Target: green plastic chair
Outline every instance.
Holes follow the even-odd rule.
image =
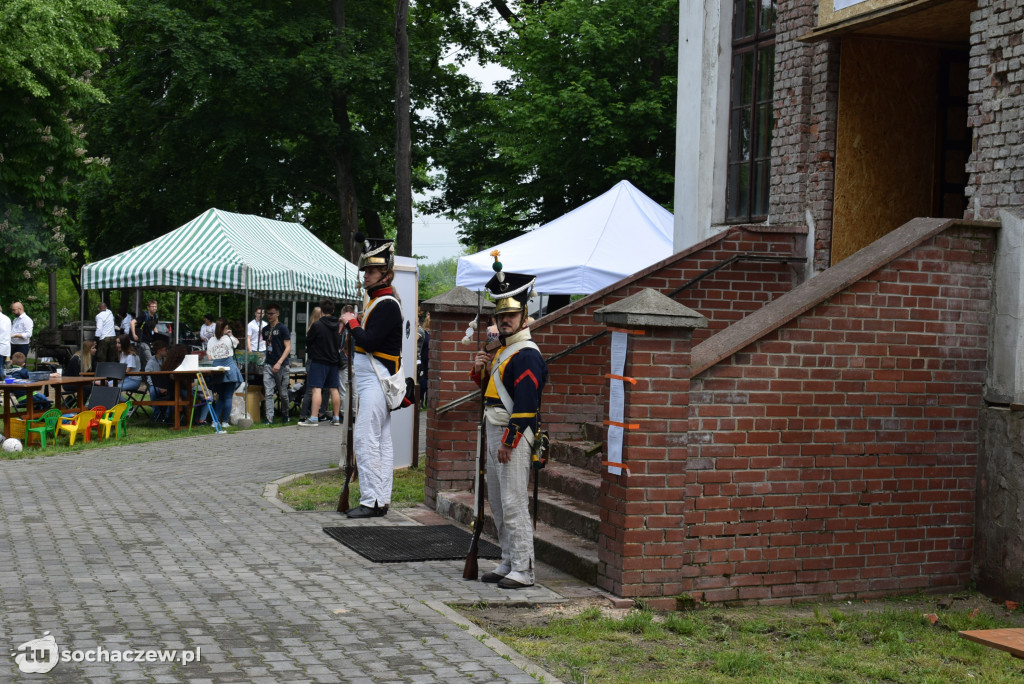
[[[118,438],[127,436],[128,420],[134,412],[137,407],[132,399],[128,399],[124,402],[126,406],[125,410],[121,413],[117,428],[117,434]]]
[[[57,425],[61,422],[62,415],[60,409],[50,409],[44,413],[39,418],[26,421],[25,438],[26,445],[29,443],[29,434],[34,433],[38,435],[41,443],[41,448],[46,448],[46,437],[47,433],[51,434],[56,442],[56,435]]]

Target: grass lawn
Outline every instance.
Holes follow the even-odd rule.
[[[335,472],[329,474],[300,477],[279,488],[279,498],[285,503],[297,510],[336,511],[345,475]],[[415,506],[424,501],[424,469],[422,465],[416,468],[409,468],[395,471],[394,477],[391,508],[405,508]],[[359,491],[358,480],[350,482],[349,495],[350,507],[359,506]]]
[[[950,608],[940,608],[939,597],[918,595],[879,601],[858,601],[783,607],[715,607],[685,612],[656,613],[642,608],[616,612],[593,604],[576,610],[562,606],[539,616],[540,607],[522,608],[478,605],[460,609],[466,616],[565,682],[640,684],[649,682],[717,684],[726,683],[913,682],[943,684],[950,682],[1024,682],[1024,660],[1013,658],[1010,654],[967,641],[957,634],[958,630],[1024,626],[1024,610],[1010,610],[970,591],[946,598]]]
[[[119,440],[112,437],[110,441],[96,439],[96,433],[93,431],[92,442],[86,443],[80,435],[73,446],[69,446],[67,434],[59,435],[56,442],[47,435],[47,448],[41,448],[37,438],[33,436],[32,445],[23,447],[22,452],[8,452],[0,451],[0,460],[12,460],[100,448],[116,445],[128,445],[182,438],[199,435],[214,434],[214,427],[193,427],[190,432],[187,425],[177,432],[167,425],[155,424],[148,417],[139,412],[129,419],[127,435]],[[284,426],[280,424],[268,426],[256,421],[249,430]],[[232,426],[226,426],[229,433],[237,432],[239,428]]]

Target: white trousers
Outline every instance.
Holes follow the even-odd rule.
[[[534,554],[533,531],[529,510],[529,480],[531,465],[531,449],[526,439],[521,439],[518,446],[512,451],[510,463],[502,464],[497,459],[497,452],[505,426],[496,426],[485,421],[487,445],[486,477],[488,498],[502,552],[502,561],[494,571],[524,584],[534,584]]]
[[[391,420],[383,390],[371,364],[376,363],[383,376],[388,373],[381,363],[366,354],[356,353],[353,364],[354,379],[359,397],[358,414],[353,429],[353,448],[356,460],[360,490],[360,504],[372,508],[375,503],[380,506],[390,504],[393,484],[394,457],[391,433]]]

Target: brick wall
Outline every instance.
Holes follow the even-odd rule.
[[[1024,95],[1021,88],[1024,83],[1024,14],[1019,3],[1005,0],[979,0],[977,9],[972,13],[968,109],[968,124],[973,130],[974,150],[967,165],[969,179],[966,191],[969,200],[966,216],[976,218],[996,218],[998,208],[1024,207]]]
[[[810,45],[795,40],[816,26],[816,3],[805,0],[789,0],[778,3],[774,83],[774,104],[775,127],[773,131],[771,158],[770,218],[772,223],[807,225],[813,230],[813,269],[819,271],[830,266],[834,157],[838,98],[839,40],[825,40]]]
[[[624,383],[624,422],[638,426],[624,431],[623,450],[629,474],[614,475],[607,471],[602,473],[598,584],[601,588],[620,596],[654,598],[682,593],[686,559],[683,544],[684,499],[686,495],[685,467],[688,419],[691,330],[687,328],[637,328],[642,334],[629,336],[624,374],[636,383]]]
[[[431,336],[429,348],[428,410],[426,418],[425,504],[434,508],[437,491],[469,489],[475,476],[476,435],[480,419],[480,400],[465,402],[441,415],[436,411],[439,407],[472,393],[478,387],[468,378],[476,346],[466,346],[461,343],[468,325],[477,313],[474,308],[442,307],[426,304],[422,307],[431,313]]]
[[[545,357],[552,355],[606,329],[594,321],[594,310],[650,287],[666,293],[736,254],[802,258],[806,231],[801,227],[734,226],[633,276],[537,320],[530,328]],[[433,507],[437,490],[469,490],[473,479],[479,402],[469,402],[440,414],[437,409],[477,389],[468,377],[474,347],[464,347],[460,342],[476,308],[423,304],[423,309],[431,312],[430,373],[427,417],[426,504]],[[549,382],[543,397],[542,416],[553,438],[578,438],[581,424],[604,420],[607,405],[608,339],[603,338],[549,364]],[[709,318],[711,330],[718,330],[793,288],[802,277],[803,264],[739,262],[726,266],[674,299]],[[710,330],[700,330],[694,339],[705,339]]]
[[[979,415],[985,373],[991,273],[994,246],[992,230],[961,226],[938,235],[692,379],[686,476],[684,566],[693,574],[684,581],[684,590],[706,601],[744,600],[773,603],[824,596],[867,596],[900,591],[964,586],[969,579],[972,546]]]
[[[532,333],[545,356],[550,356],[604,330],[604,326],[593,321],[595,310],[648,288],[667,293],[718,264],[738,254],[802,257],[804,230],[783,227],[737,226],[729,229],[611,288],[607,288],[536,321],[531,327]],[[709,318],[709,328],[695,331],[694,340],[698,341],[736,321],[794,287],[800,280],[803,264],[740,262],[724,267],[673,299]],[[549,384],[543,399],[543,415],[554,437],[569,437],[578,434],[581,423],[604,420],[607,403],[608,341],[605,337],[549,364]]]

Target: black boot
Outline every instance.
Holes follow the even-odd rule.
[[[380,508],[376,503],[372,508],[361,504],[354,509],[349,510],[346,514],[348,518],[354,518],[358,519],[384,516],[388,510],[388,504]]]

